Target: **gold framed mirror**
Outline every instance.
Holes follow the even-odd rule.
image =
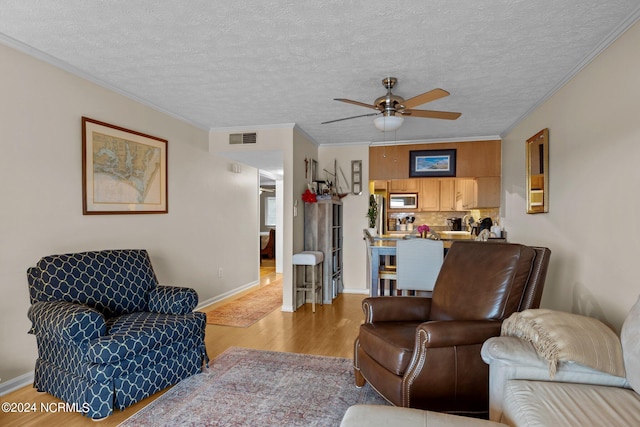
[[[544,213],[548,212],[549,206],[549,194],[548,187],[549,181],[548,177],[549,173],[549,129],[545,128],[530,138],[526,142],[526,187],[527,209],[527,214]]]

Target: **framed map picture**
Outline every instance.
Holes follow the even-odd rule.
[[[410,151],[410,158],[409,177],[456,177],[456,149],[445,149],[443,150],[430,150]]]
[[[168,213],[167,186],[167,140],[137,132],[84,117],[82,117],[83,199],[83,214],[139,214]]]

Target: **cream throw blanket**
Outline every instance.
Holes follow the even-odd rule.
[[[515,313],[503,322],[501,335],[512,336],[531,342],[539,355],[548,361],[550,378],[554,378],[558,361],[572,361],[620,377],[625,377],[625,372],[620,339],[612,330],[597,319],[575,314],[545,309],[531,309]]]

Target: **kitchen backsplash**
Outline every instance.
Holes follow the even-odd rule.
[[[462,218],[465,215],[471,215],[476,222],[480,218],[490,217],[494,222],[499,216],[499,208],[493,208],[491,209],[478,209],[469,211],[453,212],[449,211],[425,212],[413,212],[409,211],[400,213],[396,212],[390,213],[388,217],[394,220],[408,217],[415,217],[414,226],[426,224],[435,230],[448,230],[447,221],[446,223],[447,218],[456,217]]]

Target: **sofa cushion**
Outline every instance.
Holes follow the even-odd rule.
[[[505,389],[504,411],[501,422],[511,425],[534,427],[553,426],[640,426],[640,396],[631,389],[583,384],[541,381],[517,380],[509,380]]]
[[[512,315],[503,322],[501,334],[521,338],[532,343],[537,352],[549,362],[550,379],[554,377],[558,360],[574,361],[586,366],[620,377],[624,377],[625,373],[620,339],[613,331],[598,319],[571,313],[546,309],[529,309]]]
[[[420,322],[381,322],[379,323],[366,323],[360,326],[359,340],[360,346],[365,352],[382,366],[396,375],[402,376],[406,370],[413,355],[414,350],[416,329]]]
[[[87,345],[87,360],[92,363],[113,363],[119,360],[133,358],[140,353],[149,351],[187,339],[195,335],[201,336],[206,320],[204,313],[195,312],[184,315],[170,315],[146,312],[137,312],[110,319],[107,325],[107,335],[91,341]]]
[[[348,408],[339,427],[387,427],[391,426],[398,427],[481,427],[501,426],[501,424],[486,420],[477,419],[418,409],[395,407],[379,405],[355,405]]]
[[[630,311],[623,325],[621,333],[621,339],[627,380],[636,392],[640,393],[640,297]]]

